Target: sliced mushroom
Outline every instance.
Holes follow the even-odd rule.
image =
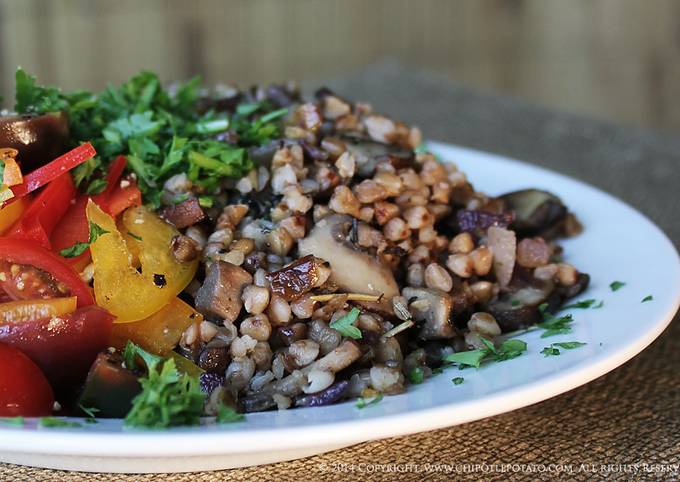
[[[526,189],[506,194],[500,197],[506,204],[506,208],[512,210],[515,214],[515,219],[511,226],[521,237],[540,235],[549,238],[548,233],[552,231],[565,220],[568,212],[567,208],[558,197],[549,192],[535,189]]]
[[[415,321],[424,321],[420,333],[421,338],[430,340],[435,339],[445,339],[452,338],[455,334],[455,329],[453,325],[449,320],[453,306],[453,300],[450,295],[442,291],[436,289],[405,287],[402,294],[410,302],[409,309]]]
[[[252,277],[248,272],[237,266],[223,261],[215,261],[208,266],[205,281],[197,293],[195,300],[197,310],[208,318],[224,320],[231,323],[236,320],[243,306],[241,294],[244,287],[252,283]]]
[[[392,312],[390,300],[395,296],[399,296],[399,289],[391,269],[382,263],[375,257],[358,249],[349,239],[349,233],[353,218],[343,215],[330,215],[319,221],[307,237],[299,241],[298,249],[301,256],[310,255],[330,261],[331,267],[331,280],[341,289],[350,292],[382,296],[381,311]]]
[[[26,115],[4,116],[0,117],[0,147],[13,148],[19,151],[17,158],[22,167],[22,172],[27,173],[53,160],[68,149],[69,127],[67,115],[59,112],[42,115]]]
[[[344,137],[343,139],[349,152],[355,158],[357,169],[357,174],[362,177],[369,177],[374,174],[376,166],[381,162],[388,162],[396,168],[400,168],[412,166],[414,161],[414,155],[413,151],[392,145],[389,145],[378,142],[348,137]]]
[[[176,228],[181,229],[191,226],[203,220],[206,216],[197,199],[192,197],[177,204],[172,204],[161,209],[160,213],[161,217],[175,226]]]
[[[311,255],[301,258],[280,270],[267,275],[269,280],[272,292],[282,297],[288,301],[293,301],[314,288],[326,281],[328,269],[328,263]],[[325,268],[326,273],[323,272]]]

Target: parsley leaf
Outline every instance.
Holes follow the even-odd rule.
[[[105,190],[108,184],[107,180],[100,178],[92,180],[86,189],[85,192],[90,195],[95,195],[99,194]]]
[[[586,343],[582,342],[574,341],[570,341],[572,342],[564,342],[554,343],[551,345],[556,346],[557,346],[564,349],[574,349],[586,345]]]
[[[455,385],[459,385],[463,383],[464,382],[464,378],[462,377],[456,377],[452,379],[452,381],[454,384]]]
[[[571,324],[573,323],[573,318],[571,314],[567,314],[559,317],[555,316],[547,311],[548,305],[544,303],[538,306],[544,321],[537,324],[537,327],[545,330],[541,337],[544,338],[557,335],[570,333],[572,330]]]
[[[53,417],[49,416],[40,418],[38,426],[42,428],[77,428],[82,427],[82,423],[67,420],[63,418],[57,417]]]
[[[414,384],[419,384],[423,383],[424,379],[424,370],[422,367],[418,366],[412,369],[408,374],[409,381]]]
[[[96,415],[95,414],[101,410],[95,407],[86,407],[81,404],[78,404],[78,406],[82,412],[83,412],[91,419],[96,419]]]
[[[110,233],[91,221],[89,224],[89,238],[88,242],[79,242],[68,248],[61,250],[59,254],[66,258],[71,258],[79,256],[85,252],[90,246],[93,243],[101,236]]]
[[[515,358],[521,355],[527,349],[527,345],[524,341],[517,339],[513,339],[505,340],[498,348],[490,341],[483,337],[479,337],[486,348],[473,350],[451,354],[444,357],[443,361],[457,363],[461,368],[468,366],[479,368],[482,362],[489,361],[501,362]]]
[[[544,354],[546,357],[551,356],[559,356],[561,353],[559,349],[560,348],[568,350],[575,349],[580,347],[586,345],[586,343],[575,341],[565,342],[553,343],[549,346],[542,349],[540,353]]]
[[[356,407],[360,409],[363,409],[370,406],[375,405],[380,402],[383,398],[383,394],[382,393],[378,393],[373,399],[367,401],[364,397],[360,397],[358,398],[356,403]]]
[[[14,417],[0,417],[0,425],[2,425],[10,427],[23,427],[24,423],[24,417],[20,416],[16,416]]]
[[[488,355],[488,349],[476,349],[478,350],[473,350],[455,353],[448,355],[444,357],[444,361],[455,363],[461,366],[469,366],[479,368],[483,359]]]
[[[624,282],[618,281],[614,281],[609,285],[611,290],[615,292],[625,286],[627,284]]]
[[[238,422],[243,421],[246,417],[242,414],[237,412],[233,408],[226,405],[223,403],[219,406],[216,418],[216,422],[222,424]]]
[[[334,329],[343,335],[355,339],[361,339],[362,335],[361,330],[354,325],[359,316],[360,312],[359,308],[353,307],[350,312],[330,324],[330,327]]]
[[[648,302],[653,300],[653,296],[651,295],[647,295],[641,300],[641,304],[642,303]]]
[[[198,378],[192,377],[185,374],[181,375],[177,370],[173,359],[166,359],[157,370],[157,361],[152,361],[147,377],[142,377],[139,381],[143,390],[133,399],[132,408],[124,420],[124,424],[131,427],[162,428],[177,426],[198,425],[202,414],[205,395],[201,390]]]
[[[152,354],[148,352],[135,343],[128,341],[122,353],[123,358],[126,368],[133,370],[137,370],[136,358],[139,357],[144,361],[147,371],[153,371],[159,364],[163,362],[163,358],[157,355]]]
[[[587,309],[592,307],[597,309],[603,305],[603,300],[599,304],[595,304],[598,302],[594,299],[586,299],[588,300],[583,300],[567,305],[565,305],[560,308],[561,310],[574,309]]]

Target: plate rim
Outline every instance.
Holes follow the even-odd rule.
[[[644,333],[642,337],[616,349],[607,356],[595,360],[582,360],[568,368],[477,399],[447,403],[439,406],[383,415],[374,418],[320,423],[310,426],[255,429],[240,432],[236,426],[217,431],[200,431],[194,430],[129,431],[118,433],[84,432],[70,429],[30,430],[3,428],[0,440],[0,460],[3,453],[29,453],[44,455],[69,455],[99,457],[124,457],[138,459],[153,457],[185,457],[216,456],[227,453],[253,454],[267,450],[276,450],[277,439],[284,437],[295,440],[295,447],[302,449],[322,445],[344,445],[399,436],[447,427],[502,414],[543,401],[584,385],[622,365],[649,346],[669,325],[680,306],[680,290],[666,310]],[[676,274],[680,282],[680,255],[672,242],[664,232],[643,213],[612,195],[583,181],[549,169],[503,155],[442,142],[428,141],[427,145],[435,151],[440,150],[456,151],[515,165],[544,175],[548,174],[578,184],[580,188],[593,191],[641,217],[654,230],[675,255]],[[450,421],[451,410],[456,410],[455,421]],[[176,443],[191,438],[191,445]],[[35,447],[37,436],[41,439],[39,447]],[[236,442],[235,448],[230,449],[229,442]]]

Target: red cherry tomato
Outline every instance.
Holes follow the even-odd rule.
[[[6,344],[0,343],[0,393],[0,416],[4,417],[23,416],[43,416],[50,415],[53,408],[54,398],[52,390],[45,376],[31,359],[19,350]]]
[[[40,367],[58,392],[66,387],[75,385],[83,381],[92,363],[100,351],[107,348],[112,328],[113,318],[107,311],[96,306],[87,306],[67,315],[23,322],[0,323],[0,342],[13,346],[21,350]]]

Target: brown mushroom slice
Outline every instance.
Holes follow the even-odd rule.
[[[566,218],[568,211],[561,199],[549,192],[535,189],[526,189],[505,194],[500,197],[506,204],[506,208],[512,210],[515,214],[515,219],[511,227],[522,236],[528,236],[541,234],[545,236],[546,232],[551,231]]]
[[[306,238],[299,241],[298,248],[300,256],[311,255],[329,261],[332,270],[330,278],[340,289],[349,292],[382,296],[381,308],[388,312],[392,312],[390,300],[395,296],[399,295],[399,289],[391,269],[382,263],[375,257],[360,250],[348,240],[348,235],[353,219],[344,215],[331,215],[319,221]]]
[[[413,165],[414,157],[413,151],[399,147],[368,140],[356,139],[349,137],[344,137],[343,139],[350,154],[355,158],[357,169],[357,174],[362,177],[367,177],[372,176],[378,163],[383,162],[388,162],[396,168],[408,167]]]
[[[207,318],[224,320],[231,323],[236,320],[243,306],[241,295],[243,288],[247,285],[252,283],[252,277],[248,272],[233,264],[222,261],[215,261],[208,266],[205,280],[196,295],[195,302],[196,309]]]
[[[293,301],[314,288],[324,281],[322,272],[327,264],[324,260],[309,255],[301,258],[280,270],[267,275],[273,293],[278,295],[289,301]]]
[[[19,151],[17,158],[21,165],[23,173],[27,173],[53,160],[65,152],[68,148],[69,130],[68,118],[65,113],[57,112],[43,115],[17,115],[0,117],[0,147],[7,148],[13,148]]]
[[[541,288],[537,287],[529,286],[505,293],[485,306],[485,310],[494,316],[499,325],[504,332],[508,332],[526,328],[540,321],[541,317],[538,308],[539,305],[547,301],[552,289],[552,285]]]
[[[440,290],[435,289],[407,287],[403,289],[402,295],[409,301],[409,310],[412,314],[415,321],[420,321],[424,322],[420,332],[420,337],[428,340],[452,338],[455,334],[455,328],[449,321],[453,305],[452,297],[448,294]]]
[[[161,217],[172,224],[178,229],[183,229],[193,225],[205,219],[206,215],[200,205],[198,199],[191,197],[179,203],[163,207],[160,212]]]

